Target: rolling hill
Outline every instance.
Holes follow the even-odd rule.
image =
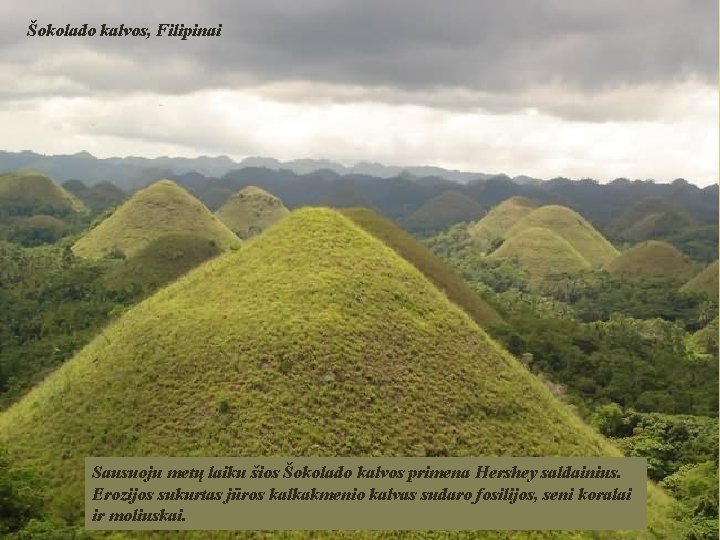
[[[28,172],[17,172],[0,175],[0,218],[25,217],[35,215],[49,215],[61,218],[87,213],[87,208],[82,202],[72,195],[51,178],[40,173],[30,171]]]
[[[697,275],[694,277],[683,286],[681,290],[685,292],[690,292],[703,293],[714,298],[718,298],[719,284],[719,265],[717,260],[710,264]]]
[[[430,232],[444,230],[459,222],[471,222],[483,216],[485,212],[481,205],[474,199],[457,190],[446,190],[426,202],[402,221],[405,229],[415,232]]]
[[[592,266],[600,266],[615,258],[619,252],[588,222],[576,212],[567,207],[556,205],[547,205],[534,210],[515,223],[506,233],[506,238],[510,238],[524,230],[530,228],[539,227],[548,229],[566,240]]]
[[[503,242],[501,246],[489,255],[489,259],[500,260],[510,260],[514,261],[527,272],[532,283],[538,285],[560,274],[572,274],[590,268],[591,264],[564,238],[550,229],[539,227],[529,227],[521,230]]]
[[[696,224],[695,220],[678,204],[666,198],[660,197],[645,197],[626,210],[612,222],[608,230],[613,237],[624,241],[637,242],[654,239],[666,238]]]
[[[70,180],[63,183],[63,188],[74,195],[80,200],[94,213],[98,213],[117,205],[124,201],[128,197],[125,193],[113,184],[108,182],[102,182],[88,187],[82,182],[78,180]]]
[[[667,242],[651,240],[634,246],[606,264],[604,269],[614,276],[651,276],[673,278],[687,278],[692,275],[693,269],[683,254]]]
[[[449,299],[462,308],[481,326],[502,321],[501,317],[493,307],[473,290],[457,275],[453,269],[414,238],[391,221],[366,208],[343,209],[341,213],[394,250],[402,257],[409,261],[419,270],[439,289],[445,293]]]
[[[130,258],[159,238],[168,234],[186,233],[196,235],[213,242],[221,249],[239,246],[240,242],[234,233],[221,222],[198,200],[178,185],[168,180],[161,180],[137,192],[111,215],[82,237],[73,246],[73,252],[77,255],[90,258],[98,258],[118,252],[122,253],[126,258]]]
[[[227,227],[241,238],[245,239],[258,234],[277,221],[286,216],[289,212],[280,199],[262,189],[252,186],[247,186],[230,197],[219,209],[215,214]]]
[[[483,245],[488,245],[497,238],[504,238],[508,230],[516,223],[535,209],[537,208],[538,204],[524,197],[515,196],[507,199],[490,210],[487,215],[477,222],[472,224],[468,228],[468,232]]]
[[[306,209],[297,211],[237,251],[227,253],[199,267],[129,311],[0,418],[0,443],[7,445],[12,464],[35,466],[46,481],[48,504],[82,521],[84,457],[108,455],[299,455],[338,456],[619,455],[619,451],[581,421],[514,358],[499,348],[473,320],[432,285],[413,265],[343,215],[328,209]],[[649,493],[649,530],[623,535],[632,538],[678,538],[682,532],[670,517],[672,500],[651,486]],[[517,533],[498,531],[477,534],[487,538],[619,538],[622,533]]]

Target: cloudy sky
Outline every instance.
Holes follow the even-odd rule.
[[[571,0],[449,0],[317,0],[93,1],[28,0],[0,4],[0,149],[66,154],[86,150],[100,157],[123,155],[159,156],[228,155],[237,159],[255,154],[284,160],[309,157],[333,159],[348,164],[363,160],[400,165],[432,165],[476,171],[607,180],[622,177],[670,181],[681,176],[702,186],[718,181],[718,3],[714,0],[605,0],[594,2]],[[37,20],[38,27],[74,25],[149,27],[151,38],[26,36],[31,20]],[[175,38],[154,36],[160,23],[223,27],[220,37]]]

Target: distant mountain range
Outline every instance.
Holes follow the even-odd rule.
[[[124,157],[98,158],[85,151],[68,155],[45,155],[26,150],[19,152],[0,151],[0,173],[21,169],[38,169],[62,182],[75,179],[90,184],[109,181],[134,187],[141,187],[151,181],[170,174],[183,174],[194,172],[211,177],[221,177],[233,170],[249,167],[291,171],[297,174],[306,174],[326,170],[341,175],[362,175],[382,178],[401,177],[412,179],[431,177],[462,183],[498,177],[507,178],[521,184],[538,183],[543,180],[523,175],[510,178],[503,174],[492,174],[452,170],[431,166],[389,166],[377,163],[362,162],[349,166],[323,159],[301,159],[283,162],[273,158],[259,157],[248,157],[237,163],[227,156],[187,158],[177,157],[166,157],[148,158],[132,156]]]

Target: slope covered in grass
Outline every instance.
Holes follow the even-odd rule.
[[[718,298],[719,268],[718,260],[710,264],[697,275],[689,281],[682,287],[682,291],[689,292],[703,293],[714,298]]]
[[[501,317],[491,305],[474,291],[457,275],[453,269],[409,234],[402,230],[391,221],[366,208],[343,209],[341,213],[348,217],[365,230],[383,242],[416,267],[451,300],[466,311],[481,326],[502,321]]]
[[[618,250],[604,238],[595,228],[576,212],[567,207],[556,205],[548,205],[535,209],[513,225],[507,233],[506,237],[510,238],[524,230],[530,228],[539,227],[548,229],[564,239],[585,259],[593,266],[600,266],[610,261],[618,255]]]
[[[126,289],[134,287],[145,289],[152,289],[172,281],[203,262],[220,254],[222,250],[212,241],[204,237],[190,233],[171,233],[160,237],[139,251],[131,258],[118,264],[104,276],[104,281],[110,289]]]
[[[37,172],[15,172],[0,175],[0,218],[19,216],[28,216],[41,214],[62,217],[86,213],[87,209],[83,203],[64,189],[57,183],[49,177]]]
[[[189,233],[206,239],[213,242],[221,249],[237,246],[240,242],[234,233],[221,222],[198,200],[178,185],[168,180],[161,180],[137,192],[111,215],[91,230],[74,244],[73,250],[76,255],[92,258],[98,258],[117,251],[129,259],[159,238],[168,234]]]
[[[490,254],[489,258],[495,260],[509,260],[517,262],[528,274],[532,282],[539,284],[559,274],[577,273],[591,267],[590,263],[564,238],[553,231],[542,227],[528,227],[518,232],[505,241],[497,250]]]
[[[226,226],[241,238],[245,239],[258,234],[279,220],[286,216],[289,212],[280,199],[264,190],[254,186],[247,186],[229,198],[219,209],[215,214]]]
[[[613,237],[626,241],[637,242],[653,239],[666,238],[696,225],[695,220],[679,205],[666,198],[658,197],[645,197],[627,209],[611,223],[609,230]]]
[[[76,196],[80,200],[94,213],[98,213],[109,208],[117,205],[124,201],[127,197],[123,191],[110,182],[102,182],[89,187],[79,180],[70,180],[63,183],[63,187],[69,192]]]
[[[508,230],[516,223],[535,209],[538,205],[525,197],[515,196],[504,201],[490,210],[487,215],[477,222],[472,224],[468,228],[468,232],[476,239],[483,244],[488,244],[498,238],[504,238]]]
[[[409,231],[426,232],[444,230],[456,223],[463,222],[470,222],[478,219],[486,213],[477,201],[461,192],[456,190],[446,190],[427,201],[404,220],[403,224]]]
[[[617,276],[627,275],[632,276],[655,276],[671,278],[688,278],[693,272],[692,267],[683,254],[671,245],[665,242],[651,240],[637,245],[624,252],[603,267],[612,275]]]
[[[288,455],[345,456],[618,455],[618,451],[576,417],[515,359],[500,349],[463,311],[453,304],[412,265],[343,215],[329,209],[305,209],[294,213],[235,252],[229,252],[196,269],[128,312],[0,418],[0,444],[6,444],[13,464],[34,466],[45,476],[49,503],[82,521],[85,456],[177,455],[216,456]],[[658,490],[650,489],[649,525],[669,538],[678,533],[667,514],[672,501]],[[593,534],[549,533],[532,537],[598,537]],[[502,538],[530,536],[489,532],[478,536]],[[652,537],[635,531],[630,538]]]

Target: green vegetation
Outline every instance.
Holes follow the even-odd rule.
[[[461,222],[468,222],[476,220],[483,216],[486,212],[476,200],[457,190],[446,190],[426,202],[401,222],[407,230],[420,233],[428,233],[446,229],[456,223]]]
[[[601,266],[617,256],[618,252],[595,228],[576,212],[564,206],[552,205],[547,205],[534,210],[518,221],[506,232],[505,239],[511,238],[527,228],[538,227],[548,229],[564,239],[585,259],[593,266]]]
[[[470,225],[468,229],[472,237],[478,241],[481,246],[489,246],[498,239],[504,238],[508,230],[517,222],[537,208],[538,204],[524,197],[515,196],[508,199],[491,209],[489,213],[479,221]]]
[[[368,209],[363,208],[344,209],[341,213],[348,217],[358,225],[393,249],[402,257],[409,261],[429,279],[439,289],[445,293],[449,299],[466,311],[480,326],[485,326],[490,323],[503,321],[496,310],[483,298],[473,290],[456,274],[454,270],[411,236],[389,220]]]
[[[126,198],[126,194],[116,186],[108,182],[102,182],[89,187],[79,180],[71,180],[63,183],[63,187],[84,203],[91,211],[94,215],[113,207],[123,202]]]
[[[538,227],[529,227],[521,230],[502,243],[499,248],[489,255],[489,260],[512,260],[527,272],[531,283],[535,286],[542,286],[548,281],[555,281],[559,276],[569,274],[576,274],[590,267],[590,263],[564,238],[549,229]]]
[[[628,208],[611,223],[609,231],[613,237],[623,241],[638,242],[654,239],[664,238],[680,232],[684,229],[695,224],[693,218],[679,205],[666,198],[660,197],[647,197],[640,200]]]
[[[17,172],[0,175],[0,219],[15,217],[24,217],[41,214],[53,216],[62,218],[87,212],[85,205],[50,178],[40,173],[30,172]]]
[[[634,277],[643,276],[653,276],[686,279],[693,274],[693,268],[684,255],[674,247],[666,242],[651,240],[632,247],[606,264],[604,268],[613,276],[629,275]]]
[[[682,287],[682,291],[687,292],[704,294],[716,299],[717,299],[718,295],[719,269],[718,261],[717,260],[710,264],[697,275],[689,281]]]
[[[453,455],[618,455],[618,450],[582,422],[517,361],[497,346],[464,312],[454,305],[410,263],[345,217],[328,209],[300,209],[236,252],[229,252],[193,271],[126,313],[0,418],[0,438],[8,447],[11,467],[34,466],[47,480],[49,510],[72,524],[83,520],[83,458],[94,455]],[[649,486],[649,531],[623,533],[478,533],[489,538],[682,538],[684,526],[671,515],[676,506],[661,490]]]
[[[258,234],[279,220],[286,216],[289,212],[278,198],[259,188],[252,186],[248,186],[231,196],[220,208],[215,214],[226,226],[241,238],[245,239]]]
[[[43,244],[54,243],[65,235],[70,229],[69,225],[64,221],[53,216],[43,215],[33,215],[33,216],[18,218],[13,221],[9,228],[8,241],[28,247],[38,246]]]
[[[206,238],[189,234],[171,234],[159,238],[128,260],[122,258],[91,260],[75,257],[69,247],[53,246],[26,249],[7,243],[0,243],[0,352],[0,410],[11,404],[91,340],[106,323],[158,288],[177,278],[191,268],[220,253],[220,249]]]
[[[237,237],[198,200],[176,184],[168,180],[161,180],[144,189],[137,192],[106,219],[101,222],[76,242],[73,247],[74,253],[82,257],[99,258],[112,253],[119,253],[127,258],[131,258],[158,238],[168,234],[187,233],[200,236],[214,242],[221,249],[237,247],[240,243]]]

